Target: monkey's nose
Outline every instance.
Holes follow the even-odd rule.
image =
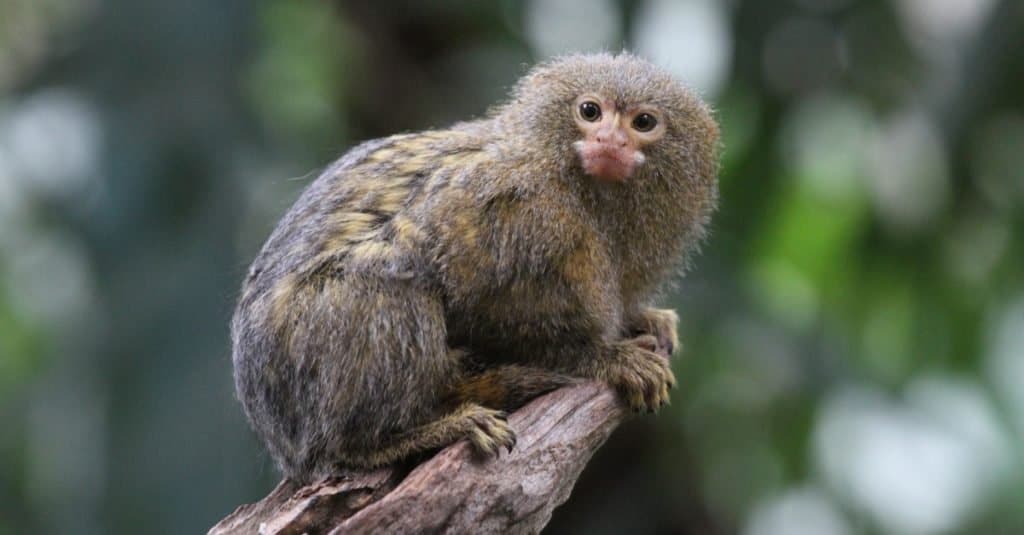
[[[628,136],[619,129],[610,129],[606,130],[602,130],[597,132],[594,139],[599,143],[604,144],[609,144],[616,147],[625,147],[628,142]]]

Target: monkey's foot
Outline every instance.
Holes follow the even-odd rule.
[[[669,357],[680,347],[677,330],[678,316],[674,310],[668,309],[645,308],[634,322],[633,329],[635,334],[645,334],[654,336],[657,340],[657,349],[651,351],[664,351]]]
[[[497,457],[501,449],[504,448],[511,452],[516,443],[516,434],[507,422],[508,414],[503,411],[490,409],[479,405],[468,405],[461,415],[467,425],[466,436],[477,453],[482,457]]]
[[[623,342],[620,358],[611,364],[607,381],[620,392],[626,402],[634,412],[655,412],[669,402],[669,390],[676,385],[676,380],[666,357],[654,352],[660,342],[652,335],[643,335],[634,339]]]

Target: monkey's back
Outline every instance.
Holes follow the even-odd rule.
[[[477,174],[473,169],[487,158],[471,123],[456,129],[395,136],[362,144],[345,155],[310,185],[277,226],[249,270],[232,323],[236,391],[251,422],[287,475],[309,474],[332,447],[373,448],[388,435],[430,418],[440,393],[400,387],[399,381],[414,385],[423,380],[417,374],[451,374],[447,366],[417,361],[413,353],[446,354],[444,316],[432,264],[430,231],[449,209],[445,191]],[[411,318],[389,317],[388,311],[413,310],[417,311]]]
[[[453,131],[394,136],[370,141],[357,146],[323,172],[303,193],[276,227],[254,262],[243,287],[243,301],[252,294],[264,293],[284,276],[304,276],[335,269],[349,263],[358,264],[396,242],[410,245],[415,238],[408,217],[414,205],[423,200],[424,188],[442,179],[434,174],[445,158],[475,150],[464,143],[469,139],[452,139]]]

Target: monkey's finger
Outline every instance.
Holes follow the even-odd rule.
[[[652,352],[657,352],[659,347],[659,342],[656,337],[648,334],[633,338],[633,342],[642,349]]]

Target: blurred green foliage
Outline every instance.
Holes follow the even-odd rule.
[[[666,303],[680,310],[685,355],[675,365],[682,384],[665,413],[625,424],[589,466],[569,502],[555,513],[550,531],[665,533],[1010,533],[1024,531],[1024,245],[1024,5],[1015,0],[797,0],[786,2],[688,0],[376,1],[165,2],[114,0],[15,1],[0,3],[0,421],[0,533],[194,533],[270,490],[277,476],[245,422],[231,388],[227,322],[244,270],[275,222],[320,169],[362,139],[434,126],[483,114],[533,61],[579,48],[633,49],[670,68],[713,103],[722,126],[721,206],[703,253]]]

